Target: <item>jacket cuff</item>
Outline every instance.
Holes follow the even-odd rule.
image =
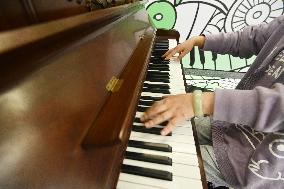
[[[221,89],[217,89],[215,92],[215,100],[214,107],[213,120],[224,121],[237,124],[242,124],[246,125],[251,126],[254,124],[257,112],[258,107],[257,98],[257,92],[254,90],[239,90]]]
[[[216,34],[206,35],[203,34],[204,37],[205,35],[205,43],[203,49],[205,51],[214,51],[215,47],[216,48],[217,41],[218,37],[217,39]]]

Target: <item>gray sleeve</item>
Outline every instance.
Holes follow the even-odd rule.
[[[206,37],[205,44],[203,49],[212,51],[217,53],[224,54],[229,54],[243,58],[248,58],[254,55],[257,55],[264,45],[268,39],[272,34],[280,23],[284,22],[284,16],[280,16],[269,23],[246,27],[244,30],[235,32],[223,33],[208,35],[204,36]]]
[[[266,132],[272,132],[284,130],[284,85],[279,83],[274,85],[271,89],[259,86],[252,90],[240,90],[218,89],[215,92],[215,98],[213,119],[216,120],[239,124],[244,124],[250,126],[256,130]]]

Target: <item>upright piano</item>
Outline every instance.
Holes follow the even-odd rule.
[[[176,45],[179,37],[178,32],[171,30],[157,30],[151,25],[144,7],[145,2],[137,2],[34,24],[9,30],[3,30],[0,35],[0,188],[7,189],[92,189],[151,189],[158,188],[191,189],[207,188],[203,167],[194,127],[190,122],[179,124],[169,136],[162,136],[158,133],[165,123],[158,125],[152,129],[145,129],[139,118],[144,110],[163,96],[168,94],[185,93],[185,85],[182,64],[176,60],[165,61],[160,57],[166,50]]]

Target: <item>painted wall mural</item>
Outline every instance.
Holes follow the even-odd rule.
[[[283,9],[284,0],[150,0],[146,7],[149,16],[153,23],[157,28],[174,29],[180,32],[181,36],[180,41],[181,42],[193,36],[203,34],[211,34],[221,32],[228,32],[241,30],[248,25],[253,25],[265,22],[266,23],[283,14],[284,8]],[[227,55],[222,55],[209,52],[205,52],[195,48],[191,53],[186,56],[183,60],[184,67],[190,69],[217,70],[235,72],[246,72],[250,65],[254,61],[255,57],[248,59],[242,59]],[[206,77],[207,80],[206,85],[214,80],[214,82],[216,81],[216,77],[214,78]],[[204,77],[197,78],[193,76],[199,81],[204,79]]]

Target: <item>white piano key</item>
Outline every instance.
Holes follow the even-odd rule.
[[[123,162],[123,164],[130,165],[147,168],[161,170],[171,172],[173,175],[188,178],[197,179],[201,179],[199,167],[197,166],[192,166],[183,164],[173,163],[172,166],[168,165],[165,165],[154,163],[140,161],[128,159],[124,159]]]
[[[161,97],[165,96],[165,94],[159,93],[143,92],[142,91],[141,96],[146,96],[157,97]]]
[[[119,180],[117,184],[117,189],[165,189],[160,187],[155,186],[147,185],[147,183],[142,184],[130,182],[129,181],[125,181]]]
[[[144,83],[151,84],[160,85],[164,85],[167,83],[158,82],[144,81]],[[179,84],[175,85],[176,86],[184,90],[184,83],[177,83]],[[174,85],[168,84],[169,87],[172,87]]]
[[[202,188],[202,184],[201,181],[192,179],[188,179],[186,178],[173,176],[173,181],[166,181],[157,179],[149,178],[141,176],[131,175],[123,173],[121,173],[119,178],[119,182],[126,182],[135,184],[140,185],[144,185],[146,184],[156,188],[157,189],[188,189],[188,187],[196,189],[200,189]],[[123,185],[127,187],[123,188],[124,189],[135,189],[133,188],[128,188],[128,185]]]
[[[174,39],[169,39],[169,49],[173,48],[177,46],[177,41]]]
[[[131,136],[140,138],[144,138],[150,140],[154,140],[164,142],[174,142],[190,144],[195,144],[193,136],[182,135],[166,136],[158,135],[143,133],[132,131],[131,134]]]
[[[121,173],[119,177],[119,181],[129,182],[134,183],[140,184],[142,185],[147,184],[153,187],[161,188],[166,189],[190,189],[188,188],[197,189],[203,189],[201,180],[186,178],[177,176],[173,176],[173,181],[168,181],[151,178],[140,176],[133,175],[122,173]],[[123,189],[127,189],[129,188],[125,188]]]
[[[177,152],[165,152],[153,150],[138,148],[131,147],[127,147],[127,151],[135,152],[139,153],[143,153],[155,155],[166,156],[172,158],[172,161],[175,163],[184,164],[194,166],[199,166],[198,161],[198,159],[196,155],[194,154],[189,154]]]
[[[177,124],[176,127],[190,128],[192,130],[190,131],[188,132],[193,132],[192,129],[192,127],[191,123],[187,121],[188,122],[182,122]],[[137,111],[135,115],[135,117],[139,118],[145,113],[143,112],[139,112]],[[136,126],[137,125],[142,125],[140,126],[144,125],[144,123],[140,123],[134,122]]]

